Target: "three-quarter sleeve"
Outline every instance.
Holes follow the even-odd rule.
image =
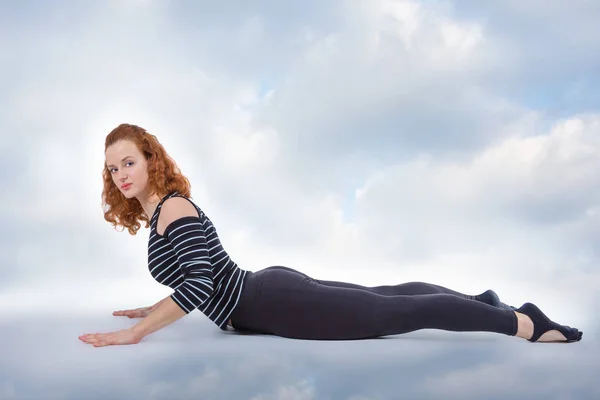
[[[169,224],[165,230],[164,236],[171,246],[177,257],[179,267],[185,281],[177,287],[171,297],[187,314],[197,308],[212,295],[214,289],[213,282],[213,274],[205,232],[201,221],[199,217],[186,216],[178,219]]]

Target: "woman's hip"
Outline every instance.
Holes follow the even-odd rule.
[[[304,288],[313,279],[308,276],[291,268],[280,266],[271,266],[255,272],[247,271],[246,277],[239,301],[231,315],[232,326],[237,330],[250,330],[255,331],[260,330],[257,324],[264,311],[260,305],[263,291],[271,294],[275,291],[283,293],[288,292],[295,292]]]
[[[321,338],[344,337],[343,332],[355,326],[372,327],[373,309],[377,295],[364,291],[335,287],[327,287],[310,277],[290,268],[274,266],[252,273],[247,282],[247,290],[243,291],[239,304],[232,317],[234,329],[290,337]],[[357,332],[361,336],[367,333]]]

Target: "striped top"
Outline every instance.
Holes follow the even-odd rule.
[[[223,330],[227,330],[227,323],[232,312],[238,303],[247,271],[240,269],[224,250],[212,222],[195,203],[186,196],[174,192],[161,199],[150,221],[150,233],[148,245],[148,265],[150,273],[156,281],[175,290],[170,296],[181,309],[187,314],[197,308]],[[161,207],[165,200],[174,196],[183,197],[192,203],[198,212],[199,216],[179,218],[168,225],[162,235],[157,234],[156,227]]]

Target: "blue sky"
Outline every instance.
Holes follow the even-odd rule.
[[[506,374],[527,398],[537,398],[532,382],[556,382],[546,398],[564,398],[576,391],[582,399],[599,393],[588,370],[599,351],[594,342],[598,332],[600,207],[600,72],[600,5],[591,1],[428,1],[402,0],[279,2],[170,2],[150,0],[100,2],[0,2],[0,183],[7,189],[0,212],[3,261],[0,285],[1,342],[18,367],[0,370],[0,398],[27,398],[50,393],[56,397],[79,398],[68,377],[81,365],[114,378],[107,366],[126,357],[138,366],[137,382],[157,382],[153,398],[164,398],[172,385],[198,391],[241,372],[227,368],[238,355],[249,369],[258,358],[244,348],[282,358],[288,366],[281,375],[269,375],[278,365],[256,365],[257,377],[212,392],[214,398],[228,398],[240,392],[257,399],[391,399],[401,383],[387,374],[393,367],[410,375],[414,398],[436,398],[428,383],[448,388],[457,398],[482,398],[469,376],[494,389],[498,399],[507,394],[498,375]],[[583,329],[584,341],[572,346],[539,346],[493,335],[460,336],[429,331],[368,343],[301,343],[273,338],[224,336],[199,313],[148,337],[144,346],[98,349],[83,347],[76,336],[89,330],[110,331],[131,323],[111,316],[112,310],[150,305],[171,292],[153,281],[146,267],[147,230],[134,237],[114,231],[103,219],[100,201],[104,137],[121,122],[138,124],[157,136],[192,183],[192,197],[215,224],[226,250],[241,268],[254,271],[273,265],[286,265],[318,278],[376,285],[425,280],[471,294],[493,287],[507,304],[537,303],[553,320]],[[84,380],[84,386],[119,394],[122,386]],[[356,354],[351,372],[339,372],[347,353]],[[32,333],[49,329],[48,342],[32,344]],[[190,345],[202,353],[205,340],[215,349],[210,355],[186,352]],[[390,356],[408,354],[412,363],[395,366]],[[68,360],[53,369],[40,361],[62,357]],[[42,376],[52,370],[62,377],[51,382]],[[372,373],[376,377],[361,386],[358,378]],[[167,365],[174,378],[158,374]],[[562,360],[560,374],[550,360]]]

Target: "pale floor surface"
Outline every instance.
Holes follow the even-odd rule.
[[[3,317],[0,326],[0,399],[197,399],[308,400],[317,399],[350,400],[393,399],[600,399],[600,349],[596,333],[585,331],[582,342],[571,344],[533,344],[521,339],[489,333],[458,333],[429,330],[371,340],[330,342],[293,340],[270,336],[238,334],[232,330],[224,333],[201,314],[192,314],[144,339],[137,345],[96,348],[79,341],[77,337],[81,333],[110,332],[131,326],[136,321],[108,314],[93,316],[57,316]]]

